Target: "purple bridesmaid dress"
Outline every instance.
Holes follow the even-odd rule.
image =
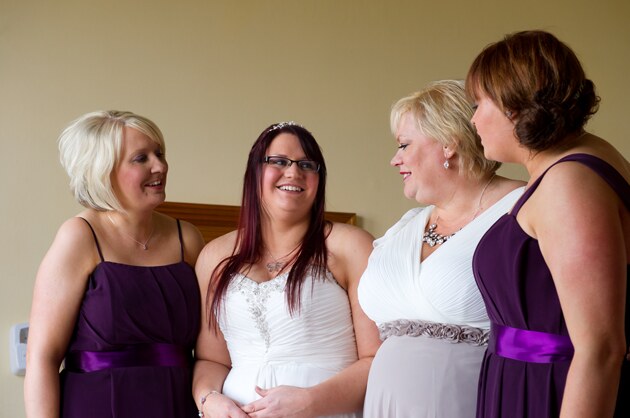
[[[180,228],[181,261],[175,264],[151,267],[127,265],[104,260],[96,235],[92,229],[101,261],[90,276],[65,360],[65,367],[60,374],[61,392],[61,418],[118,418],[157,417],[164,418],[195,417],[197,413],[191,391],[192,352],[200,324],[200,296],[194,269],[184,262]]]
[[[492,324],[490,341],[481,369],[477,409],[477,417],[536,418],[555,417],[559,415],[567,374],[573,353],[573,348],[568,333],[552,276],[542,256],[537,240],[527,235],[515,220],[521,207],[535,191],[546,171],[522,196],[509,214],[503,216],[488,231],[479,243],[473,259],[473,270]],[[630,211],[630,185],[611,165],[596,157],[585,154],[574,154],[565,157],[555,163],[574,161],[587,165],[605,180],[620,197]],[[628,362],[621,359],[622,379],[619,391],[616,416],[626,416],[630,396],[628,384],[630,373]],[[629,299],[626,295],[626,341],[630,335]],[[630,264],[627,270],[630,279]]]

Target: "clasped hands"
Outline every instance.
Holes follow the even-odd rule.
[[[308,389],[291,386],[282,385],[269,389],[262,389],[256,385],[255,391],[262,397],[247,404],[241,405],[228,397],[224,395],[217,395],[208,400],[204,405],[204,413],[207,418],[300,418],[311,418],[315,417],[313,410],[314,402]]]

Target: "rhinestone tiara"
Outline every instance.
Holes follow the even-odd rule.
[[[269,128],[269,132],[271,132],[275,130],[281,129],[288,126],[297,126],[303,128],[303,126],[293,121],[283,121],[285,122],[281,122],[274,125]]]

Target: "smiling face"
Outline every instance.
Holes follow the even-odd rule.
[[[112,187],[116,196],[125,210],[152,210],[165,200],[165,189],[168,167],[165,157],[159,144],[151,140],[148,136],[133,128],[125,127],[123,131],[123,140],[120,158],[111,174]]]
[[[486,95],[480,94],[476,103],[476,109],[471,120],[477,131],[481,139],[485,157],[490,160],[505,162],[516,162],[512,152],[513,148],[519,144],[514,132],[514,122],[495,104],[493,100]]]
[[[262,177],[262,203],[267,209],[278,208],[285,211],[296,212],[308,216],[316,196],[319,182],[319,176],[317,172],[301,170],[295,162],[288,167],[281,167],[264,163]],[[273,139],[266,152],[266,156],[274,156],[285,157],[295,161],[308,159],[300,144],[298,137],[289,133],[281,133]]]
[[[398,168],[400,173],[403,177],[404,186],[403,193],[409,199],[414,199],[420,203],[427,204],[435,203],[431,197],[439,182],[435,180],[445,171],[442,165],[445,159],[445,151],[441,144],[423,134],[419,129],[410,113],[405,113],[401,118],[396,133],[396,140],[399,145],[396,153],[391,161],[391,165]]]

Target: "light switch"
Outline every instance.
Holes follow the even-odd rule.
[[[11,370],[14,375],[22,376],[25,374],[26,366],[26,349],[28,337],[29,325],[28,323],[20,323],[11,327],[10,334],[10,360]]]

